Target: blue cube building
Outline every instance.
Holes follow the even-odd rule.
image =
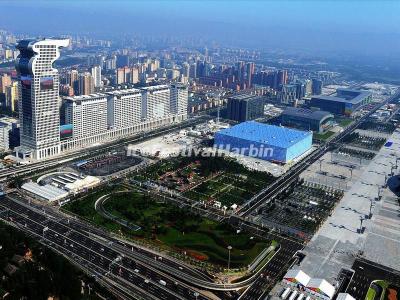
[[[310,149],[312,145],[312,132],[295,130],[283,127],[259,123],[254,121],[250,121],[241,123],[230,128],[221,130],[215,134],[214,147],[247,156],[259,158],[265,160],[283,163],[287,163],[298,157]]]

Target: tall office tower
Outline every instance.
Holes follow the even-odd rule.
[[[142,94],[142,118],[148,120],[154,120],[162,118],[170,114],[170,90],[168,85],[159,85],[157,86],[153,86],[141,88]]]
[[[236,70],[237,78],[238,82],[241,83],[244,81],[244,62],[242,61],[238,61],[240,62],[237,62],[236,66]]]
[[[185,120],[187,116],[188,100],[188,87],[183,84],[175,83],[170,85],[170,91],[171,100],[170,107],[170,112],[171,114],[175,114],[181,116],[182,116]]]
[[[189,63],[185,62],[182,64],[181,73],[184,77],[189,78],[190,76],[190,67]]]
[[[246,66],[246,84],[247,88],[250,88],[252,85],[252,78],[254,74],[255,70],[255,64],[252,62],[248,62]]]
[[[131,67],[131,79],[130,77],[131,81],[130,82],[134,84],[138,83],[140,81],[139,78],[139,69],[137,67],[133,67],[132,69]]]
[[[305,82],[305,86],[306,92],[305,90],[306,96],[308,96],[312,95],[312,81],[308,79],[306,79]]]
[[[127,66],[129,66],[129,56],[127,55],[117,55],[116,58],[116,66],[117,68],[121,68]]]
[[[81,95],[89,95],[94,93],[94,79],[92,75],[90,73],[86,72],[87,73],[81,74],[79,75],[78,94]]]
[[[284,104],[292,104],[299,98],[295,97],[297,96],[297,89],[296,85],[292,84],[286,84],[281,86],[280,97],[280,102]]]
[[[252,120],[263,116],[264,112],[264,106],[265,102],[263,97],[258,96],[250,94],[238,94],[240,95],[235,95],[228,98],[227,109],[227,116],[229,119],[241,122]]]
[[[69,85],[69,86],[73,88],[74,92],[74,94],[78,94],[79,92],[79,74],[77,70],[72,70],[67,73],[67,82]]]
[[[91,74],[94,80],[94,87],[97,88],[102,86],[101,75],[101,67],[99,66],[93,66],[91,69]]]
[[[194,63],[190,65],[190,69],[189,76],[191,78],[195,78],[193,79],[197,78],[197,65],[198,64]]]
[[[123,68],[119,68],[115,70],[115,84],[121,84],[125,83],[125,69]]]
[[[104,55],[98,55],[97,57],[96,55],[95,64],[101,67],[102,69],[106,58]]]
[[[18,82],[13,82],[11,85],[6,87],[5,94],[6,106],[13,112],[15,112],[17,108],[17,104],[19,97],[19,86]]]
[[[107,58],[104,63],[104,68],[107,70],[115,70],[116,68],[116,56],[112,56],[111,58]]]
[[[8,124],[1,122],[0,123],[0,151],[8,151],[10,147],[10,143],[9,138],[11,129],[9,125],[10,124]]]
[[[200,61],[197,61],[196,64],[196,78],[199,77],[203,77],[205,72],[204,71],[204,63]]]
[[[69,45],[69,39],[42,39],[40,40],[23,40],[18,43],[17,49],[21,52],[16,61],[16,68],[20,85],[20,146],[17,150],[17,155],[22,154],[23,158],[29,157],[40,160],[56,155],[60,153],[60,143],[59,80],[59,75],[58,70],[53,68],[53,63],[60,55],[59,49]]]
[[[176,80],[180,75],[180,71],[176,69],[167,69],[167,78],[171,80]]]
[[[211,67],[212,67],[210,63],[206,62],[204,62],[204,67],[203,76],[207,76],[206,77],[211,75]]]
[[[104,133],[107,129],[107,98],[105,94],[94,94],[90,95],[86,95],[64,98],[65,104],[64,103],[65,111],[65,124],[72,124],[73,131],[72,136],[74,138],[83,138],[93,136],[97,134]]]
[[[266,85],[270,87],[271,88],[276,90],[278,85],[278,78],[276,70],[271,72],[267,72],[267,74],[265,76],[265,81]]]
[[[11,85],[12,81],[10,76],[8,74],[4,74],[0,76],[0,93],[5,93],[6,89],[6,87]]]
[[[298,82],[294,85],[296,85],[296,98],[299,99],[303,99],[301,98],[305,97],[306,93],[306,84],[303,82]]]
[[[107,93],[107,103],[108,127],[111,129],[125,128],[130,127],[141,122],[142,114],[142,95],[141,90],[137,89],[127,89],[125,90],[120,90]]]
[[[279,70],[277,75],[278,77],[277,87],[280,87],[282,85],[286,85],[288,80],[288,74],[287,70]]]
[[[322,88],[323,84],[322,80],[316,79],[312,79],[312,94],[314,95],[318,95],[322,94]]]

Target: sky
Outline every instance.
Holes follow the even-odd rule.
[[[105,1],[74,0],[66,1],[58,0],[48,1],[34,0],[26,1],[22,0],[14,1],[0,0],[0,28],[22,33],[37,35],[74,34],[84,33],[108,36],[136,34],[154,36],[201,37],[211,39],[228,46],[244,46],[271,49],[308,51],[312,53],[350,53],[362,55],[398,56],[400,52],[400,1],[378,0],[338,0],[334,1],[320,0],[305,1],[297,0],[244,1],[236,0],[225,1],[213,0],[194,1],[189,0]]]

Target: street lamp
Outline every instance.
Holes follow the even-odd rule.
[[[370,206],[369,219],[373,218],[372,217],[372,214],[373,200],[374,199],[370,198]]]
[[[360,218],[360,234],[362,234],[363,224],[364,219],[361,217]]]
[[[322,165],[323,159],[321,159],[319,160],[320,170],[318,171],[322,172]]]
[[[232,246],[229,246],[227,247],[228,251],[228,272],[230,269],[230,253],[232,249]]]
[[[199,293],[198,292],[194,292],[195,299],[197,300],[199,295]]]

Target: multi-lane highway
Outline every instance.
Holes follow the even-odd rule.
[[[158,264],[179,270],[191,277],[207,282],[205,278],[186,266],[160,256],[155,256],[139,248],[130,248],[112,239],[108,240],[101,236],[88,232],[73,220],[63,220],[52,212],[41,211],[8,197],[3,196],[0,200],[0,217],[9,223],[38,238],[41,242],[67,257],[83,268],[90,270],[91,274],[100,280],[110,283],[117,289],[120,296],[125,295],[122,299],[135,299],[139,296],[143,299],[210,299],[203,295],[202,291],[197,289],[166,273],[159,270],[148,263],[142,262],[151,260],[154,266]],[[136,296],[128,296],[131,290]]]
[[[132,288],[137,292],[143,292],[135,288],[139,287],[156,298],[163,299],[197,299],[209,299],[203,291],[210,291],[225,299],[231,298],[225,292],[241,290],[251,285],[261,278],[262,269],[243,281],[229,284],[212,282],[208,276],[195,269],[185,265],[178,261],[126,242],[122,242],[103,231],[81,221],[71,218],[67,218],[61,213],[49,207],[31,203],[26,203],[19,195],[13,194],[0,198],[0,218],[9,222],[21,229],[40,238],[41,242],[56,250],[94,274],[102,280],[111,280],[122,288]]]

